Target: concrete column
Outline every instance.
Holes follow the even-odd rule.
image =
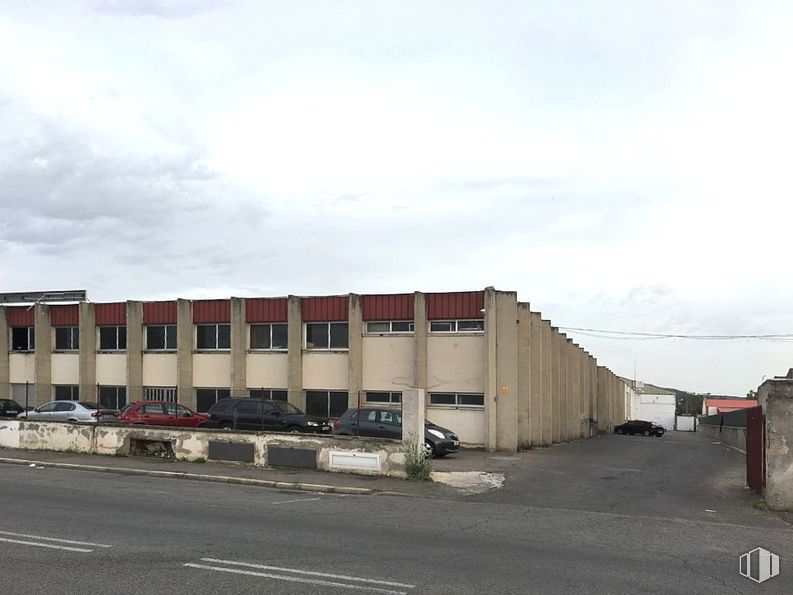
[[[561,337],[556,327],[552,327],[551,352],[551,371],[552,375],[551,386],[551,416],[552,432],[551,437],[552,443],[557,443],[561,442],[561,420],[560,416],[561,410],[560,406],[561,400],[562,377],[561,358],[560,356],[562,341]]]
[[[561,377],[560,400],[560,442],[568,442],[570,439],[570,411],[571,413],[570,400],[571,385],[570,378],[570,355],[571,342],[565,333],[561,333],[560,356],[560,371]]]
[[[569,418],[570,422],[569,431],[571,440],[576,440],[580,438],[580,392],[581,388],[580,365],[580,351],[579,346],[575,343],[571,343],[570,360],[570,379],[571,383],[570,414]]]
[[[598,366],[597,371],[598,388],[597,391],[597,416],[598,432],[603,434],[606,430],[608,425],[608,405],[609,393],[607,369],[603,366]]]
[[[193,343],[194,336],[192,314],[192,304],[190,300],[177,299],[177,308],[177,398],[178,402],[194,409],[196,408],[196,401],[193,388]]]
[[[517,398],[518,448],[522,450],[528,449],[531,445],[531,419],[534,415],[531,406],[531,365],[530,312],[529,303],[517,303],[517,385],[515,393]]]
[[[590,436],[594,436],[597,435],[597,419],[598,415],[597,410],[598,388],[598,366],[597,359],[591,355],[589,365],[590,369],[591,385],[589,412],[590,419],[594,426],[590,428]]]
[[[288,402],[305,411],[305,400],[303,390],[302,355],[303,351],[303,331],[301,297],[290,295],[288,301]]]
[[[0,305],[0,394],[11,396],[10,373],[10,347],[9,345],[10,331],[8,324],[8,312],[6,307]]]
[[[414,386],[426,390],[428,389],[427,382],[428,356],[428,325],[426,299],[425,293],[415,292],[414,297],[414,360],[413,364]]]
[[[503,451],[518,452],[518,394],[520,388],[518,382],[518,355],[517,292],[495,291],[496,312],[495,355],[496,371],[494,400],[496,420],[496,448]]]
[[[773,510],[793,510],[793,375],[790,371],[787,377],[766,380],[758,389],[758,404],[762,407],[766,420],[765,448],[766,452],[766,484],[763,491],[767,505]]]
[[[424,436],[425,416],[425,393],[424,389],[407,388],[402,390],[402,439],[406,446],[411,441],[418,445],[422,445],[425,440]]]
[[[529,312],[529,395],[530,399],[529,412],[529,442],[531,446],[539,446],[543,444],[542,437],[542,432],[544,416],[542,393],[542,329],[540,313]],[[523,319],[519,317],[523,326]]]
[[[488,451],[497,451],[497,421],[496,398],[498,388],[497,379],[497,306],[494,288],[488,287],[484,293],[484,302],[485,312],[484,317],[485,327],[484,338],[485,342],[484,397],[485,421],[485,444]]]
[[[99,401],[96,384],[96,363],[97,341],[97,331],[95,321],[95,304],[82,301],[79,305],[79,388],[80,398],[90,401]]]
[[[358,396],[363,386],[362,378],[363,370],[363,325],[361,299],[358,294],[349,294],[348,305],[348,339],[349,343],[348,360],[348,407],[358,407]]]
[[[553,384],[554,372],[553,368],[555,359],[553,356],[553,332],[549,321],[540,319],[541,365],[541,381],[542,416],[541,431],[542,433],[541,442],[543,446],[550,446],[553,442]]]
[[[51,380],[51,357],[53,350],[53,340],[50,322],[49,307],[45,304],[38,303],[34,306],[35,326],[35,361],[36,407],[54,399]]]
[[[233,396],[244,396],[248,395],[247,376],[247,341],[246,304],[245,299],[232,297],[230,303],[230,389]]]
[[[590,405],[591,403],[591,383],[590,360],[590,354],[584,350],[581,354],[581,373],[584,380],[584,389],[582,394],[581,411],[581,433],[582,437],[586,438],[590,437],[589,430],[589,421],[591,417]]]
[[[127,401],[131,403],[143,399],[143,371],[142,362],[144,347],[143,318],[143,303],[138,301],[126,301],[126,326],[127,338],[126,361],[127,395]]]

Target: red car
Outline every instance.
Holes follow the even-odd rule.
[[[138,401],[127,405],[120,411],[116,421],[122,423],[146,425],[188,427],[192,428],[204,426],[209,420],[208,416],[195,412],[182,405],[166,401]]]

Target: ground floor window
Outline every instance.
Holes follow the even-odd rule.
[[[401,392],[366,391],[365,396],[366,402],[371,403],[390,403],[397,404],[401,403]]]
[[[306,393],[306,414],[331,418],[338,418],[348,409],[348,391],[326,391],[308,390]]]
[[[33,406],[36,402],[36,398],[35,383],[11,383],[11,398],[24,407],[27,401],[28,406]]]
[[[230,390],[227,388],[196,388],[196,410],[199,412],[206,412],[219,400],[230,397]]]
[[[102,407],[121,410],[126,404],[126,386],[100,386],[99,391],[99,403],[101,408]]]
[[[430,393],[430,399],[429,404],[435,406],[465,407],[466,408],[484,408],[484,395],[473,393]]]
[[[269,399],[281,401],[288,401],[288,393],[287,389],[249,389],[249,396],[252,398],[261,399],[263,398],[269,400]]]
[[[172,402],[176,402],[177,394],[176,387],[144,387],[144,400],[159,400]]]
[[[79,400],[80,397],[79,392],[79,385],[54,385],[54,395],[55,400]]]

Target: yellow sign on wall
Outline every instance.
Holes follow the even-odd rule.
[[[504,385],[501,387],[501,391],[502,395],[508,395],[510,391],[510,386],[508,385]]]

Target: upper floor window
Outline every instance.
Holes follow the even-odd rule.
[[[430,393],[429,398],[429,404],[436,406],[447,406],[463,408],[484,408],[484,394],[458,393]]]
[[[414,332],[414,321],[378,321],[376,322],[367,322],[366,333],[410,333]]]
[[[288,336],[286,323],[280,323],[276,324],[250,324],[250,349],[279,350],[286,350]]]
[[[79,327],[55,327],[55,350],[75,350],[79,349]]]
[[[430,321],[430,331],[433,332],[445,333],[464,332],[479,332],[484,331],[484,320],[480,319],[473,319],[469,320],[460,320]]]
[[[349,344],[348,339],[348,322],[331,322],[329,323],[306,323],[306,349],[348,349]]]
[[[196,341],[197,349],[217,350],[230,349],[230,324],[203,324],[196,327]]]
[[[146,327],[146,346],[147,350],[175,350],[177,345],[177,329],[176,325],[150,325]]]
[[[35,334],[34,327],[14,327],[12,330],[12,351],[33,351],[35,348]]]
[[[126,350],[126,326],[104,326],[99,328],[99,345],[100,351],[122,351]]]

